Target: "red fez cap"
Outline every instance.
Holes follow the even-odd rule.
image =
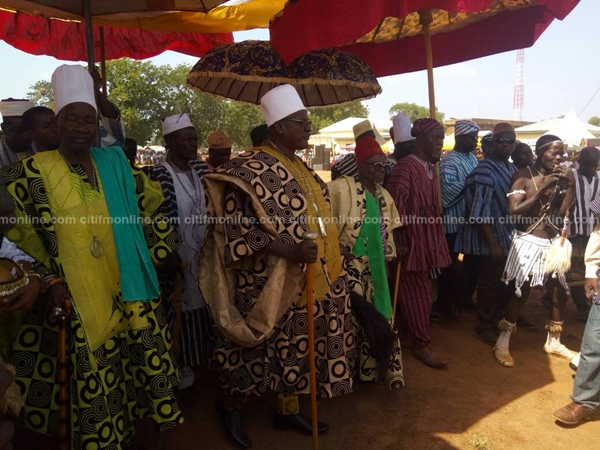
[[[365,136],[356,143],[355,152],[358,165],[373,155],[385,155],[378,142],[371,136]]]

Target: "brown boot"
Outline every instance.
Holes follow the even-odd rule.
[[[593,411],[586,410],[584,407],[574,402],[572,402],[566,406],[555,411],[554,414],[555,418],[560,422],[565,423],[563,424],[573,425],[577,424],[592,413]]]
[[[412,352],[416,358],[426,365],[430,367],[437,368],[443,368],[447,366],[447,361],[441,354],[434,352],[430,347],[425,347],[423,348],[413,348]]]

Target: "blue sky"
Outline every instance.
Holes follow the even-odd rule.
[[[554,21],[533,47],[525,50],[525,90],[524,119],[534,121],[565,114],[572,107],[583,121],[592,116],[600,116],[600,93],[582,110],[600,86],[600,38],[596,23],[600,15],[600,0],[583,0],[563,22]],[[449,118],[479,117],[484,118],[509,119],[513,117],[513,95],[516,71],[516,52],[508,52],[459,64],[435,69],[436,101],[439,109]],[[4,62],[0,77],[0,98],[25,96],[30,85],[41,79],[50,79],[53,70],[63,62],[50,57],[28,55],[0,41],[0,60]],[[426,72],[422,72],[379,78],[383,91],[377,98],[367,101],[373,119],[387,119],[390,105],[400,102],[413,102],[426,106],[428,102]],[[158,64],[195,63],[197,59],[172,52],[167,53],[151,59]],[[236,33],[236,40],[251,39],[268,39],[268,30]]]

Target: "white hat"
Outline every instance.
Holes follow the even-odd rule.
[[[267,92],[261,99],[261,107],[266,123],[269,127],[274,123],[298,111],[306,109],[295,88],[289,84],[285,84],[277,87]]]
[[[57,115],[66,106],[72,103],[86,103],[90,105],[97,111],[97,107],[95,99],[95,92],[93,79],[89,73],[83,66],[77,65],[61,65],[56,69],[52,75],[52,84],[55,102],[54,110]]]
[[[32,101],[25,100],[9,98],[0,101],[0,112],[3,117],[19,117],[23,115],[22,114],[36,105]]]
[[[368,119],[364,119],[364,120],[360,122],[353,126],[353,132],[355,140],[360,136],[366,132],[371,131],[374,133],[376,141],[382,146],[386,141],[382,136],[375,126],[374,122],[369,121]]]
[[[193,125],[187,113],[183,113],[175,115],[169,116],[162,120],[162,132],[163,136],[165,136],[181,129],[193,127]]]
[[[399,112],[393,119],[393,124],[394,144],[410,141],[416,139],[415,137],[411,135],[411,125],[410,118],[408,114],[404,112]]]

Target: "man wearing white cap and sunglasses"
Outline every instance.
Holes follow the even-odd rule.
[[[274,424],[277,429],[296,431],[310,435],[312,431],[310,421],[299,413],[298,394],[310,393],[308,362],[305,274],[306,264],[314,263],[315,343],[318,391],[322,397],[332,397],[352,392],[351,360],[355,359],[354,348],[348,348],[354,341],[346,274],[342,266],[337,229],[329,205],[327,185],[295,155],[295,151],[307,148],[311,127],[308,113],[295,89],[289,85],[282,85],[268,92],[261,100],[262,111],[269,129],[265,144],[242,154],[205,176],[210,212],[219,219],[207,236],[200,264],[200,286],[215,321],[215,354],[224,395],[217,404],[217,411],[223,422],[227,436],[238,448],[249,448],[252,444],[242,429],[240,409],[247,396],[272,390],[278,393],[278,412]],[[318,233],[316,241],[303,241],[302,234],[308,230]],[[327,431],[327,425],[319,423],[319,432]]]
[[[164,198],[159,188],[138,169],[132,169],[120,147],[93,148],[97,133],[97,110],[92,77],[83,67],[64,65],[55,70],[52,80],[60,139],[59,151],[42,152],[2,170],[8,189],[16,204],[17,224],[6,235],[35,259],[34,270],[49,294],[51,306],[40,300],[29,306],[14,347],[13,361],[32,361],[29,365],[16,363],[16,379],[24,388],[24,417],[27,428],[46,434],[59,434],[57,394],[57,348],[58,342],[56,320],[50,319],[49,308],[62,315],[66,299],[71,299],[72,309],[67,321],[69,357],[74,369],[69,373],[70,397],[69,401],[71,442],[78,448],[122,448],[132,443],[135,421],[151,417],[162,430],[182,422],[181,413],[172,392],[180,377],[170,354],[170,344],[163,305],[158,301],[159,287],[153,262],[173,266],[181,264],[175,249],[181,242],[175,230],[162,220],[160,211]]]

